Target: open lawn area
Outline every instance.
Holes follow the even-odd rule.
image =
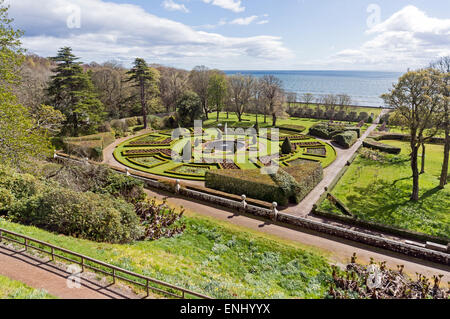
[[[42,290],[32,288],[22,283],[8,278],[4,276],[0,275],[0,299],[56,299],[52,296],[46,292]]]
[[[426,173],[420,176],[420,201],[415,203],[408,200],[412,189],[412,176],[409,158],[410,149],[408,142],[394,141],[382,141],[387,144],[402,148],[401,155],[389,155],[372,151],[382,155],[382,159],[369,158],[360,154],[331,193],[344,202],[355,216],[361,219],[375,222],[446,238],[450,238],[450,184],[442,190],[437,189],[443,156],[443,145],[426,145]],[[321,208],[328,211],[336,211],[328,201],[323,201]],[[419,158],[419,170],[421,162]]]
[[[278,239],[274,237],[223,222],[204,217],[188,211],[184,217],[187,227],[184,233],[173,238],[139,242],[126,245],[117,245],[93,242],[55,234],[33,227],[16,224],[0,219],[0,227],[36,238],[41,240],[112,264],[126,269],[162,280],[216,298],[323,298],[327,289],[327,281],[331,279],[331,269],[325,258],[323,252],[291,242]]]

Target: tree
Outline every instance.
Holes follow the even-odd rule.
[[[126,73],[130,76],[129,77],[128,81],[132,81],[136,83],[135,86],[139,88],[140,104],[141,104],[143,121],[144,125],[144,129],[148,129],[148,104],[149,100],[154,99],[159,93],[159,86],[160,76],[159,72],[155,69],[148,66],[145,60],[141,58],[136,58],[132,69]]]
[[[276,77],[272,75],[265,75],[261,80],[262,89],[262,93],[265,98],[269,111],[272,116],[272,126],[276,126],[277,116],[278,112],[283,109],[284,95],[282,88],[282,81]]]
[[[418,158],[418,152],[419,148],[433,137],[436,133],[440,118],[439,111],[442,106],[443,99],[441,94],[442,76],[436,71],[429,69],[415,71],[409,71],[401,77],[398,82],[389,93],[381,95],[387,105],[392,106],[409,128],[411,136],[410,142],[411,152],[411,167],[413,179],[413,187],[411,197],[412,201],[419,201],[419,181]]]
[[[226,77],[223,73],[216,71],[211,76],[209,82],[208,91],[208,95],[210,103],[216,108],[217,114],[217,121],[219,121],[219,116],[220,112],[224,107],[225,100],[227,96],[228,85]]]
[[[322,102],[324,106],[327,113],[329,113],[330,117],[329,119],[332,120],[334,120],[334,116],[337,104],[338,99],[335,95],[331,94],[328,94],[324,96]]]
[[[103,105],[94,91],[94,87],[91,80],[91,72],[84,72],[78,59],[72,52],[71,47],[65,47],[59,50],[56,57],[50,59],[57,64],[52,77],[47,92],[49,100],[47,104],[51,105],[65,116],[64,131],[71,134],[76,135],[82,132],[87,132],[92,131],[101,123],[103,116]]]
[[[230,104],[233,105],[235,113],[238,117],[239,122],[243,121],[242,120],[242,116],[249,104],[253,95],[254,85],[254,79],[249,76],[244,76],[239,74],[229,77],[229,94]]]
[[[197,94],[201,101],[203,111],[207,120],[209,117],[208,94],[208,90],[210,77],[211,74],[209,69],[204,66],[196,66],[190,73],[189,79],[191,84],[192,90]]]
[[[282,154],[289,154],[293,152],[293,148],[289,138],[287,136],[284,140],[281,148]]]
[[[21,167],[31,157],[35,156],[48,155],[50,149],[48,139],[43,135],[41,131],[35,129],[35,124],[27,108],[17,103],[17,99],[12,92],[12,87],[18,85],[20,78],[18,72],[19,68],[24,61],[23,50],[21,47],[20,37],[24,34],[19,30],[14,29],[11,25],[13,21],[8,15],[8,8],[4,6],[4,2],[0,1],[0,67],[0,110],[0,163]]]
[[[105,107],[105,111],[107,112],[108,119],[114,119],[133,116],[141,113],[135,107],[136,103],[134,102],[135,88],[127,81],[128,77],[126,73],[126,69],[116,62],[112,61],[102,64],[104,65],[92,67],[92,80],[98,94],[99,98]]]
[[[183,70],[172,68],[162,67],[162,66],[158,68],[161,74],[161,80],[160,84],[161,98],[163,103],[166,107],[167,112],[171,112],[176,110],[176,103],[180,97],[187,89],[188,76],[188,72]]]
[[[351,97],[347,94],[338,94],[337,97],[337,104],[339,107],[340,111],[345,111],[348,106],[352,103],[352,101]]]
[[[292,114],[293,112],[293,107],[297,101],[297,94],[294,92],[289,92],[287,93],[286,94],[286,100],[288,104],[288,109],[289,109],[288,113]]]
[[[444,154],[441,172],[440,177],[440,182],[439,186],[442,190],[448,182],[448,172],[450,152],[450,109],[449,105],[450,101],[450,56],[446,56],[435,62],[430,66],[434,69],[442,73],[443,77],[442,93],[445,100],[444,101],[442,111],[442,115],[443,121],[442,125],[444,129],[445,139],[444,150]]]
[[[309,107],[310,104],[315,100],[315,96],[313,94],[309,93],[306,93],[302,95],[302,99],[303,103],[307,106],[305,107]]]
[[[202,102],[200,98],[196,93],[191,91],[186,91],[180,98],[177,103],[177,111],[180,123],[185,126],[193,126],[195,120],[200,118],[202,114]]]

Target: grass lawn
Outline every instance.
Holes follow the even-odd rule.
[[[286,241],[248,229],[195,214],[188,211],[185,216],[187,228],[183,234],[174,238],[140,242],[126,245],[116,245],[93,242],[55,234],[33,227],[11,223],[0,219],[0,227],[36,238],[112,264],[217,298],[322,298],[326,292],[327,282],[331,276],[331,271],[324,252],[292,242]]]
[[[22,283],[8,278],[0,275],[0,299],[55,299],[55,297],[49,295],[46,291],[32,288]]]
[[[381,115],[382,108],[361,107],[359,106],[349,106],[351,107],[347,107],[345,111],[348,112],[356,112],[358,113],[363,112],[367,112],[370,116],[373,112],[376,118],[380,113]],[[296,103],[296,106],[304,107],[307,105],[300,103]],[[309,105],[309,108],[316,109],[317,109],[317,105]],[[322,110],[326,110],[324,106],[320,106]],[[340,109],[338,108],[337,108],[338,110]]]
[[[381,162],[366,158],[359,155],[335,188],[332,193],[346,204],[354,215],[362,219],[442,237],[450,238],[450,184],[443,190],[437,189],[443,156],[443,145],[426,145],[426,173],[420,176],[420,202],[414,203],[409,201],[410,194],[412,189],[412,177],[408,155],[410,151],[408,143],[399,141],[383,141],[383,143],[403,148],[400,156],[386,155],[388,162]],[[328,210],[333,209],[328,201],[324,201],[321,208]]]

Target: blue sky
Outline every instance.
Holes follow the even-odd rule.
[[[189,69],[199,64],[222,69],[341,69],[401,71],[422,66],[442,55],[450,55],[450,0],[389,1],[383,0],[185,0],[8,0],[11,6],[11,16],[16,19],[15,24],[26,32],[23,42],[25,47],[31,52],[46,56],[52,56],[60,46],[69,45],[85,62],[96,61],[118,60],[127,65],[137,56],[145,58],[151,63],[159,63]]]

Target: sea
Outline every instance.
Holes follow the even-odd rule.
[[[328,94],[348,94],[352,99],[352,105],[367,106],[376,107],[385,106],[383,101],[380,97],[382,93],[387,93],[394,83],[396,83],[401,74],[396,72],[362,71],[257,71],[235,70],[223,71],[228,75],[238,74],[249,75],[256,77],[262,77],[265,75],[273,75],[282,80],[284,90],[288,92],[293,92],[297,93],[297,99],[301,101],[301,95],[305,93],[311,93],[318,97]]]

